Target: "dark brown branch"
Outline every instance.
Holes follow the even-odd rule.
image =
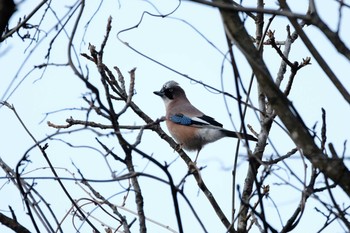
[[[113,103],[111,97],[109,81],[109,76],[111,75],[103,62],[103,49],[106,45],[102,45],[101,48],[102,50],[98,52],[97,57],[97,61],[96,65],[101,77],[101,81],[104,87],[105,97],[107,101],[109,117],[113,127],[114,132],[117,137],[119,143],[125,154],[125,164],[127,168],[130,173],[135,173],[134,166],[132,156],[132,149],[128,143],[123,137],[120,133],[120,129],[118,119],[120,115],[115,112]],[[144,233],[147,232],[146,223],[146,219],[144,211],[144,202],[140,184],[137,177],[132,177],[131,181],[135,191],[135,201],[137,209],[137,213],[139,221],[140,233]],[[107,42],[108,37],[110,28],[111,18],[109,18],[108,23],[106,35],[103,44]],[[133,93],[133,85],[129,86],[131,87]],[[131,102],[131,98],[129,101]],[[93,53],[94,51],[90,52]]]
[[[266,41],[266,43],[271,45],[276,51],[278,54],[286,64],[292,68],[296,67],[295,66],[295,64],[288,60],[287,56],[285,56],[283,52],[281,50],[279,46],[277,46],[274,35],[274,31],[269,30],[267,34],[269,38],[270,39]]]
[[[100,232],[97,229],[90,221],[85,215],[82,210],[80,210],[76,203],[71,196],[59,177],[56,171],[47,155],[45,150],[47,149],[48,145],[48,144],[43,145],[42,147],[26,126],[17,112],[13,105],[11,105],[5,102],[4,105],[5,105],[11,109],[20,123],[27,133],[35,143],[34,147],[38,147],[38,148],[51,169],[51,171],[57,180],[61,188],[65,194],[71,202],[77,209],[80,215],[84,218],[91,228],[95,230],[96,232]],[[27,160],[27,154],[25,154],[17,164],[16,167],[16,178],[18,185],[18,187],[25,201],[29,215],[31,218],[33,224],[37,232],[40,232],[36,222],[33,215],[31,211],[30,204],[27,198],[26,199],[27,194],[24,190],[22,186],[21,175],[19,171],[19,167],[21,166],[23,161]]]
[[[118,211],[117,206],[112,203],[108,200],[106,199],[97,191],[90,185],[88,181],[83,178],[81,182],[88,187],[95,197],[99,199],[104,203],[102,204],[107,204],[113,211],[113,213],[117,215],[120,220],[122,227],[123,225],[124,231],[122,232],[129,233],[130,233],[129,225],[127,223],[125,216],[124,216]]]
[[[103,42],[101,44],[100,52],[101,54],[99,55],[103,56],[103,52],[105,47],[107,43],[107,41],[109,37],[110,32],[112,28],[111,23],[112,25],[112,18],[110,15],[107,22],[106,30],[106,34],[105,34]]]
[[[18,233],[30,233],[30,231],[19,223],[14,219],[8,217],[0,212],[0,220],[1,224],[5,225],[6,226],[14,231]]]
[[[0,38],[0,43],[6,39],[11,36],[16,32],[22,27],[24,27],[27,23],[37,12],[48,0],[44,0],[40,2],[23,20],[18,23],[18,25],[11,29],[4,35],[2,35],[3,31],[3,30],[1,31]],[[13,4],[9,4],[10,0],[1,0],[1,2],[3,2],[7,1],[7,4],[3,4],[6,6],[4,7],[9,7],[9,9],[5,9],[10,11],[15,11],[14,6],[10,6]],[[0,18],[1,16],[3,12],[0,12]],[[7,14],[9,13],[4,13]],[[8,17],[10,17],[9,15]]]
[[[191,172],[196,180],[197,182],[198,187],[200,188],[207,198],[212,206],[217,215],[221,221],[227,229],[227,232],[234,233],[236,232],[234,228],[232,228],[230,223],[217,202],[210,191],[207,187],[202,178],[199,171],[195,164],[191,163],[189,166],[189,172]]]
[[[71,117],[72,118],[65,119],[68,124],[64,125],[58,125],[53,123],[49,121],[47,122],[48,126],[54,128],[58,129],[62,129],[69,128],[75,125],[79,125],[88,126],[93,128],[108,129],[113,129],[113,126],[99,123],[91,121],[80,120],[76,120]],[[144,125],[120,125],[120,129],[138,130],[145,129],[150,129],[155,125],[165,120],[164,118],[160,118],[151,123]]]
[[[28,201],[33,209],[38,218],[43,224],[47,230],[52,231],[53,231],[53,228],[48,220],[48,214],[43,212],[42,208],[37,204],[40,202],[44,203],[47,208],[57,224],[58,227],[60,232],[62,232],[62,230],[56,217],[50,205],[37,190],[33,188],[31,184],[27,183],[22,177],[21,179],[21,183],[19,184],[16,179],[16,174],[14,170],[5,163],[0,156],[0,167],[5,171],[6,175],[19,190],[23,189],[26,193],[26,201]],[[16,220],[15,217],[14,212],[11,207],[9,207],[12,214],[14,220]],[[39,201],[35,196],[35,195],[39,197]]]
[[[278,9],[254,8],[253,6],[252,8],[248,7],[244,7],[233,1],[226,2],[213,0],[215,1],[195,0],[191,0],[191,1],[210,6],[215,7],[221,10],[226,11],[230,11],[243,12],[247,13],[247,15],[251,17],[255,20],[255,16],[248,14],[251,13],[264,13],[274,15],[293,17],[293,18],[300,19],[307,21],[311,20],[309,15],[295,13],[287,11],[283,11]]]
[[[347,218],[347,214],[348,215],[346,211],[341,209],[341,208],[338,204],[335,197],[334,196],[331,189],[331,186],[328,181],[328,179],[325,175],[325,181],[328,192],[334,207],[336,209],[337,213],[334,213],[344,224],[348,230],[349,232],[350,230],[350,223]]]
[[[300,220],[305,209],[306,202],[311,195],[315,192],[314,187],[317,176],[317,174],[316,169],[313,168],[312,174],[309,183],[305,188],[302,193],[301,199],[299,204],[298,206],[283,228],[280,232],[283,233],[289,232],[293,230],[297,225]]]
[[[290,80],[293,80],[298,70],[305,66],[310,64],[311,57],[306,57],[300,65],[298,62],[293,62],[289,61],[288,57],[289,51],[288,49],[285,53],[281,51],[280,47],[278,46],[277,45],[275,40],[274,33],[270,29],[267,34],[269,38],[270,39],[266,42],[269,44],[273,47],[282,59],[291,69],[292,74]],[[291,39],[290,33],[289,32],[289,36],[288,37],[290,41]],[[285,88],[288,90],[290,91],[290,88]],[[290,87],[292,82],[290,82],[289,85]],[[289,31],[288,27],[287,27],[288,33]],[[287,41],[288,43],[288,38]]]
[[[324,23],[318,14],[316,10],[311,11],[313,12],[309,12],[310,14],[310,19],[309,23],[317,27],[328,39],[333,45],[336,50],[341,54],[345,56],[349,61],[350,59],[350,51],[348,47],[346,45],[341,39],[338,32],[334,32],[330,29],[326,23]]]
[[[346,178],[350,176],[350,172],[343,162],[340,160],[332,160],[326,157],[317,146],[300,116],[292,104],[280,90],[276,86],[262,58],[252,43],[247,43],[250,37],[245,29],[237,12],[221,10],[222,17],[228,33],[231,33],[231,37],[234,38],[237,45],[246,57],[253,70],[260,85],[269,100],[269,102],[288,130],[294,142],[303,152],[306,158],[317,168],[324,173],[335,182],[338,183],[345,192],[350,196],[350,180]],[[222,0],[217,0],[214,2],[222,2]],[[293,25],[296,29],[299,25]],[[350,101],[350,95],[348,99]]]
[[[323,151],[325,150],[325,146],[327,139],[326,132],[327,128],[326,121],[326,113],[325,109],[322,108],[321,111],[322,109],[322,122],[321,137],[322,141],[321,139],[321,150]]]
[[[10,19],[10,18],[15,11],[16,10],[16,6],[13,0],[0,0],[0,41],[1,43],[4,39],[2,37]]]
[[[267,161],[263,161],[264,165],[270,165],[275,164],[279,162],[284,160],[284,159],[288,158],[297,152],[298,150],[297,148],[293,148],[293,149],[284,155],[279,157],[276,159],[272,159]]]
[[[300,25],[298,23],[293,17],[289,17],[289,19],[291,23],[300,37],[303,41],[306,47],[308,48],[312,55],[318,63],[334,85],[338,90],[345,100],[350,104],[350,95],[349,93],[340,81],[324,59],[323,58],[310,40],[302,29]],[[279,2],[282,8],[288,11],[290,11],[290,10],[285,0],[279,0]]]

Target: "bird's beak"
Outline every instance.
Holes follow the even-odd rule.
[[[154,91],[153,93],[156,95],[160,96],[160,97],[164,96],[164,92],[162,91]]]

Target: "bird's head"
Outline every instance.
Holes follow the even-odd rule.
[[[167,82],[166,82],[163,86],[160,91],[154,91],[153,93],[161,97],[166,105],[175,100],[182,98],[186,98],[186,96],[184,90],[180,87],[178,83],[172,80]]]

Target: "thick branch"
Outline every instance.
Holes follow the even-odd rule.
[[[343,190],[350,196],[350,180],[346,177],[350,177],[350,173],[348,169],[345,165],[342,160],[329,158],[318,148],[303,121],[291,102],[286,97],[275,84],[262,58],[253,44],[249,42],[249,36],[239,16],[237,11],[230,11],[220,10],[222,18],[230,38],[234,38],[236,44],[245,55],[256,76],[260,86],[264,91],[270,103],[290,133],[292,139],[295,143],[303,152],[306,157],[312,164],[335,182],[340,185]],[[221,0],[216,0],[213,2],[224,2]]]
[[[8,23],[10,19],[10,18],[15,11],[16,6],[13,0],[0,0],[0,37],[2,36]],[[1,39],[0,41],[1,43]]]
[[[350,51],[348,47],[346,45],[341,39],[338,32],[333,32],[324,21],[322,21],[315,8],[312,8],[310,14],[310,19],[309,23],[310,23],[320,29],[320,30],[328,39],[333,45],[336,50],[341,54],[343,54],[349,61],[350,59]]]
[[[30,233],[30,231],[16,221],[17,220],[12,219],[1,213],[0,214],[0,222],[4,225],[16,232],[21,233]]]
[[[288,18],[298,34],[303,41],[305,45],[309,50],[312,55],[329,78],[334,85],[338,90],[339,92],[348,103],[350,103],[350,95],[348,91],[346,89],[326,62],[314,46],[311,41],[304,32],[301,27],[295,19],[291,17],[288,17]],[[290,10],[285,0],[279,0],[280,6],[286,10],[290,11]]]

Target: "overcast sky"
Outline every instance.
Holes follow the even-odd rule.
[[[167,80],[175,80],[183,87],[192,103],[202,111],[224,124],[227,129],[239,129],[240,123],[235,99],[227,99],[227,109],[222,95],[211,91],[179,74],[183,74],[221,90],[223,81],[224,90],[235,95],[233,75],[228,62],[223,60],[227,47],[220,15],[216,9],[185,1],[181,2],[170,1],[152,1],[153,5],[144,1],[104,1],[95,15],[99,2],[88,1],[74,40],[74,46],[77,53],[88,53],[88,43],[99,47],[104,37],[107,20],[110,15],[113,19],[111,32],[104,56],[104,62],[108,67],[118,66],[128,80],[128,71],[136,67],[136,81],[134,101],[143,111],[154,119],[160,118],[165,112],[163,102],[152,92],[160,89]],[[72,2],[52,1],[54,12],[49,9],[39,28],[43,29],[34,36],[34,30],[27,31],[40,42],[23,41],[15,35],[0,45],[0,60],[1,72],[0,99],[14,105],[19,115],[35,138],[39,141],[57,130],[48,127],[47,120],[57,124],[65,124],[66,118],[85,119],[86,113],[75,109],[88,106],[81,97],[89,91],[68,66],[50,66],[46,69],[33,69],[33,67],[47,62],[63,64],[67,62],[68,38],[65,32],[61,33],[52,45],[49,60],[45,58],[51,41],[55,34],[56,16],[61,19]],[[317,123],[315,130],[320,136],[321,122],[321,107],[327,111],[327,140],[333,143],[338,153],[342,154],[344,141],[349,139],[349,123],[350,110],[348,105],[312,58],[311,65],[299,70],[289,97],[310,129]],[[59,135],[49,142],[48,154],[55,167],[68,169],[58,170],[62,177],[71,177],[71,173],[77,174],[77,167],[89,179],[111,179],[111,174],[102,154],[103,150],[95,139],[96,135],[89,130],[67,135]],[[202,172],[203,178],[226,214],[230,219],[231,201],[231,170],[236,143],[236,139],[223,139],[205,147],[200,153],[198,164],[206,167]],[[10,109],[0,107],[0,157],[13,168],[31,146],[33,142]],[[276,229],[282,228],[274,204],[279,207],[285,222],[297,206],[302,186],[286,169],[283,179],[272,174],[266,181],[271,187],[270,197],[274,202],[266,200],[266,213],[276,219],[271,222]],[[149,178],[140,178],[145,201],[145,211],[147,216],[177,230],[169,187]],[[305,31],[346,88],[350,91],[349,62],[337,53],[318,30],[310,26]],[[225,228],[215,214],[204,195],[200,192],[194,180],[189,176],[185,185],[186,193],[199,214],[209,232],[225,232]],[[32,230],[32,225],[28,216],[22,214],[24,206],[16,188],[5,179],[0,179],[0,200],[10,200],[0,202],[0,210],[6,213],[9,204],[13,207],[20,223]],[[170,163],[179,156],[153,132],[145,132],[139,148],[159,161]],[[61,219],[70,207],[70,203],[54,180],[37,180],[37,188],[43,194]],[[277,155],[272,144],[281,156],[294,148],[294,143],[276,123],[270,133],[271,145],[266,146],[265,159]],[[29,153],[29,163],[22,167],[29,176],[52,176],[40,152],[36,148]],[[93,183],[97,190],[116,204],[122,204],[123,191],[129,182]],[[310,222],[323,222],[325,218],[312,207],[317,201],[310,199],[304,216],[296,231],[302,233],[304,228],[314,233],[321,226]],[[317,6],[321,16],[333,30],[337,27],[338,11],[336,1],[319,1]],[[201,232],[200,227],[180,196],[185,232]],[[281,59],[271,47],[265,46],[264,55],[273,78],[277,74]],[[247,87],[252,71],[238,49],[233,47],[243,82]],[[10,28],[17,24],[18,18],[29,14],[36,4],[32,0],[19,3],[16,13],[11,17]],[[164,173],[135,154],[135,164],[137,170],[165,178]],[[97,86],[100,79],[95,65],[78,55],[81,68]],[[301,62],[303,58],[311,55],[299,39],[292,46],[289,60]],[[278,16],[271,25],[277,40],[285,40],[288,21]],[[179,158],[169,167],[177,184],[186,173],[187,166]],[[349,47],[350,32],[345,24],[350,20],[349,8],[343,12],[340,35]],[[298,155],[291,157],[288,163],[300,178],[304,177],[303,162]],[[239,160],[237,184],[242,188],[247,166],[246,157],[242,154]],[[144,123],[130,111],[120,118],[120,124],[137,125]],[[256,113],[249,108],[246,120],[257,132],[260,128]],[[65,183],[76,198],[88,195],[73,181]],[[293,1],[292,9],[300,13],[306,13],[308,1]],[[111,138],[100,138],[118,153],[123,152]],[[110,164],[118,175],[125,173],[121,165],[109,158]],[[148,222],[149,232],[168,232],[164,229]],[[62,139],[76,146],[90,145],[101,152],[87,148],[73,148],[58,139]],[[29,22],[34,25],[39,23],[44,13],[44,8]],[[339,203],[348,202],[348,198],[341,191],[336,190]],[[146,11],[155,14],[175,12],[166,18],[142,14]],[[249,32],[254,36],[255,24],[247,18],[246,25]],[[124,131],[126,138],[134,142],[138,132]],[[335,222],[326,232],[342,232],[340,225]],[[257,105],[256,83],[255,81],[251,98],[253,104]],[[133,197],[129,197],[125,206],[135,210]],[[68,233],[72,224],[69,218],[62,224]],[[277,8],[274,1],[267,1],[266,8]],[[243,1],[244,6],[254,6],[256,1]],[[74,20],[65,28],[70,35]],[[88,224],[82,224],[82,231],[89,232]],[[0,226],[0,232],[10,232],[6,227]],[[194,160],[195,152],[188,152],[189,156]],[[291,182],[295,187],[279,184]],[[327,194],[321,194],[320,198],[328,199]],[[20,30],[21,35],[25,34],[27,30]],[[259,232],[254,226],[251,232]],[[237,195],[236,204],[238,209],[239,199]],[[139,52],[130,49],[124,42]],[[137,28],[133,28],[143,17]],[[167,131],[164,122],[161,127]],[[102,119],[92,116],[97,121]],[[3,178],[6,174],[0,171]]]

